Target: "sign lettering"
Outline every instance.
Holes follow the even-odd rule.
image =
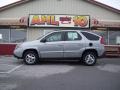
[[[30,15],[29,24],[30,27],[74,27],[85,28],[89,28],[89,16],[85,16],[77,15],[79,16],[67,15]]]

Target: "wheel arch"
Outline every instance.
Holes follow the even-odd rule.
[[[97,50],[93,49],[89,49],[85,50],[82,54],[82,56],[87,52],[94,52],[92,53],[96,54],[97,58],[98,57],[98,53]]]
[[[34,51],[38,56],[39,58],[39,54],[37,50],[33,48],[29,49],[24,50],[24,51],[22,55],[22,59],[23,58],[25,53],[28,51]]]

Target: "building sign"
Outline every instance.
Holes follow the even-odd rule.
[[[30,15],[29,18],[29,26],[32,27],[72,27],[85,28],[89,28],[90,24],[89,26],[90,22],[89,24],[89,19],[90,17],[86,15],[75,15],[77,16],[69,15]]]
[[[27,26],[28,22],[28,17],[23,17],[19,18],[0,18],[0,25],[3,26],[12,26],[16,25],[21,26]]]
[[[93,19],[90,21],[92,21],[91,25],[94,27],[118,27],[119,29],[120,25],[120,20],[101,20]]]

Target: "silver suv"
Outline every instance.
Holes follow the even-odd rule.
[[[102,37],[90,32],[77,30],[62,30],[60,31],[55,31],[48,34],[39,39],[30,42],[26,42],[16,46],[15,50],[14,51],[14,56],[18,58],[23,59],[26,64],[31,65],[36,64],[39,60],[48,59],[56,59],[54,58],[61,59],[80,59],[85,65],[89,65],[90,66],[95,64],[98,57],[102,56],[103,55],[105,50],[104,51],[104,47],[103,38]]]

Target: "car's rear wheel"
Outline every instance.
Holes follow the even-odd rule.
[[[83,55],[82,59],[84,64],[90,66],[92,66],[96,64],[97,58],[96,54],[93,52],[85,52]]]
[[[27,51],[24,53],[24,57],[23,57],[25,64],[29,65],[33,65],[36,64],[39,58],[38,55],[35,51]]]

